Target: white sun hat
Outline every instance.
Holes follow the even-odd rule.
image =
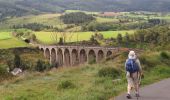
[[[130,59],[136,59],[136,55],[134,51],[130,51],[128,57]]]

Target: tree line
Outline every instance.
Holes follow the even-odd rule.
[[[82,12],[75,12],[77,13],[72,13],[66,14],[61,16],[60,19],[66,24],[74,24],[78,25],[83,23],[87,23],[92,21],[96,19],[91,15],[86,14]]]
[[[155,27],[147,29],[139,30],[134,33],[135,34],[129,35],[127,32],[124,38],[121,34],[118,34],[117,39],[116,37],[117,43],[118,45],[122,45],[125,44],[127,46],[131,44],[140,44],[138,45],[146,44],[153,45],[158,46],[158,45],[162,46],[165,45],[169,45],[170,41],[170,28],[167,26],[155,26]]]
[[[47,30],[51,30],[49,29],[54,30],[58,30],[58,28],[51,26],[46,25],[38,23],[28,23],[30,24],[17,25],[13,25],[12,28],[14,29],[18,29],[22,28],[29,29],[33,31],[38,31]]]

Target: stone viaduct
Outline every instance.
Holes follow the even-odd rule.
[[[80,64],[88,63],[92,62],[96,62],[97,63],[107,59],[107,57],[111,56],[113,53],[118,52],[118,49],[113,47],[105,47],[83,46],[45,46],[41,45],[40,47],[39,45],[39,49],[43,51],[45,57],[49,60],[51,64],[56,64],[58,66],[74,66]]]

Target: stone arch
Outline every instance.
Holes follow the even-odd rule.
[[[72,58],[72,64],[73,66],[78,64],[79,63],[78,58],[78,51],[75,49],[73,49],[71,54],[72,56],[71,60]]]
[[[65,49],[64,52],[64,56],[65,60],[64,58],[65,64],[66,66],[70,66],[71,64],[70,57],[70,53],[68,49]]]
[[[112,51],[107,51],[106,58],[110,58],[112,54]]]
[[[43,52],[44,52],[44,49],[42,48],[39,49]]]
[[[79,60],[80,58],[80,63],[82,64],[86,62],[87,62],[87,57],[86,52],[83,48],[81,51],[80,49],[80,56]]]
[[[101,50],[99,50],[98,53],[98,62],[100,62],[103,58],[104,60],[104,52]]]
[[[58,62],[58,66],[63,66],[63,53],[61,49],[58,49],[57,53],[58,59],[57,58]]]
[[[44,48],[40,48],[40,52],[45,56],[45,53]]]
[[[96,63],[96,55],[94,50],[90,50],[88,54],[88,63],[92,64],[90,63]]]
[[[56,67],[57,67],[56,64],[56,58],[57,54],[56,56],[56,50],[53,48],[51,51],[51,64],[52,64]]]
[[[50,59],[50,51],[47,47],[45,50],[45,56],[49,61]]]

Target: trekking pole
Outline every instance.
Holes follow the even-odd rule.
[[[138,76],[139,82],[138,84],[139,84],[138,89],[140,89],[140,85],[141,85],[141,75]],[[139,96],[137,96],[137,100],[139,100]],[[139,91],[138,91],[139,92]],[[138,93],[139,94],[139,93]]]

